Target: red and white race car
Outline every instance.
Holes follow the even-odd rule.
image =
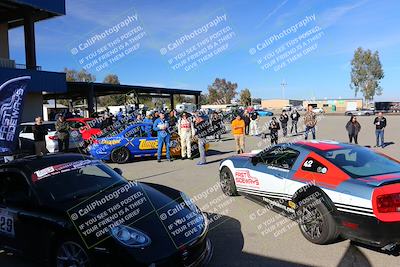
[[[346,238],[387,250],[393,250],[400,242],[400,163],[394,159],[376,152],[366,147],[329,141],[303,141],[295,143],[278,145],[257,153],[244,154],[230,157],[220,163],[220,179],[223,192],[229,196],[240,194],[257,201],[296,219],[305,238],[314,243],[323,244],[332,242],[340,235]]]

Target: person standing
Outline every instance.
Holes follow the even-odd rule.
[[[221,115],[214,111],[212,114],[211,119],[211,124],[213,128],[214,138],[214,139],[219,141],[221,140],[221,136],[223,129],[223,122],[221,116]]]
[[[175,114],[175,111],[173,110],[171,110],[169,114],[169,126],[171,127],[175,127],[177,122],[177,118]]]
[[[253,111],[250,115],[250,131],[249,135],[253,136],[254,135],[258,135],[258,127],[259,113],[257,111]]]
[[[40,116],[35,118],[35,124],[33,127],[33,131],[35,148],[35,152],[36,156],[46,155],[48,152],[46,145],[45,136],[49,133],[43,124],[43,120]]]
[[[309,139],[308,138],[309,132],[311,131],[313,139],[316,139],[316,129],[315,129],[317,122],[317,116],[315,112],[313,112],[313,106],[309,105],[308,108],[308,109],[304,116],[305,130],[305,140]]]
[[[211,126],[209,120],[205,120],[205,119],[201,117],[199,113],[196,113],[195,116],[194,122],[195,134],[196,140],[197,138],[199,152],[200,156],[200,161],[196,164],[200,166],[207,164],[206,159],[206,153],[205,149],[206,143],[206,138],[208,134],[208,130]]]
[[[245,123],[240,114],[237,114],[235,119],[233,120],[231,126],[232,130],[232,134],[234,135],[235,142],[236,144],[236,148],[237,154],[245,153],[244,152],[245,145],[244,141],[245,127]]]
[[[58,143],[58,148],[59,152],[68,152],[69,148],[69,136],[70,136],[69,132],[70,128],[63,115],[60,115],[55,125],[56,131],[57,131]]]
[[[360,124],[357,120],[356,116],[351,116],[351,117],[347,124],[346,125],[346,129],[348,133],[349,138],[349,142],[352,143],[353,139],[354,139],[355,144],[358,144],[358,133],[359,133],[361,129],[361,125]]]
[[[116,115],[117,122],[118,121],[122,121],[123,117],[124,118],[123,114],[123,110],[121,107]]]
[[[289,120],[289,116],[287,114],[285,110],[284,110],[281,115],[279,119],[279,121],[280,121],[283,132],[283,136],[286,137],[287,135],[287,125]]]
[[[250,123],[250,116],[247,110],[246,112],[245,110],[243,119],[245,123],[245,135],[249,135]]]
[[[180,137],[181,145],[181,159],[183,160],[188,159],[186,158],[192,159],[191,149],[191,145],[192,137],[193,139],[195,133],[194,130],[194,125],[192,121],[188,118],[188,113],[184,112],[181,117],[178,121],[177,125],[178,129],[178,133]]]
[[[291,115],[290,116],[292,121],[290,133],[292,134],[294,128],[296,135],[298,132],[297,126],[300,116],[299,112],[295,109],[291,112]]]
[[[280,129],[280,125],[276,117],[273,117],[271,123],[270,121],[269,129],[270,131],[271,145],[278,144],[278,132]]]
[[[160,113],[158,118],[154,121],[153,126],[153,130],[157,132],[158,143],[157,156],[157,162],[161,162],[162,149],[165,143],[166,153],[166,157],[168,161],[172,161],[171,157],[170,156],[170,134],[168,131],[169,124],[165,118],[165,114],[164,113]]]
[[[384,148],[385,147],[384,138],[384,132],[387,125],[387,121],[385,117],[383,117],[383,113],[381,112],[379,112],[377,117],[375,118],[374,122],[376,129],[375,134],[376,132],[376,146],[374,147],[380,147]]]

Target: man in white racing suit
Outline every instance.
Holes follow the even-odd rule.
[[[187,158],[192,159],[191,154],[191,141],[195,133],[194,128],[193,121],[189,118],[188,117],[188,113],[184,112],[178,122],[178,133],[180,137],[181,145],[181,152],[182,160],[186,159]]]

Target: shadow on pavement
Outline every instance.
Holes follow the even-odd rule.
[[[284,266],[291,267],[298,266],[302,267],[307,265],[297,263],[253,254],[243,251],[244,241],[243,235],[241,229],[241,223],[237,220],[228,216],[222,215],[221,217],[210,225],[209,235],[214,247],[214,252],[211,260],[209,266]],[[209,220],[213,218],[213,216],[221,216],[221,214],[207,213]]]

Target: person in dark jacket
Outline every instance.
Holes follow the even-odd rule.
[[[383,113],[379,111],[378,115],[379,116],[375,118],[374,122],[376,129],[375,134],[376,132],[376,147],[380,147],[384,148],[385,147],[384,138],[384,132],[387,125],[387,122],[385,117],[383,117]]]
[[[41,117],[40,116],[36,118],[35,119],[35,124],[33,127],[33,131],[35,148],[35,152],[36,156],[46,155],[48,152],[46,145],[45,137],[48,133],[48,131],[44,125],[43,126],[43,121]]]
[[[55,125],[56,131],[57,131],[58,143],[58,148],[59,152],[68,152],[69,148],[69,136],[70,136],[69,132],[70,128],[68,123],[65,120],[65,118],[62,114],[58,119]]]
[[[278,132],[280,129],[280,125],[276,117],[273,117],[271,122],[270,123],[269,127],[270,131],[271,145],[276,144],[278,144]]]
[[[359,133],[361,129],[361,125],[360,124],[357,120],[356,116],[351,116],[351,118],[346,125],[346,129],[348,133],[349,138],[349,142],[352,143],[353,139],[354,139],[355,144],[358,144],[358,133]]]
[[[214,138],[216,140],[221,140],[221,136],[223,128],[223,125],[222,116],[216,112],[213,112],[212,116],[211,117],[211,124],[213,128]]]
[[[292,121],[290,133],[292,134],[294,128],[296,134],[298,133],[297,126],[300,116],[299,112],[297,110],[293,110],[290,116]]]
[[[250,116],[247,110],[246,112],[245,110],[244,114],[243,119],[245,123],[245,135],[249,135],[250,125]]]
[[[283,111],[279,119],[279,121],[280,121],[283,132],[283,136],[286,137],[287,135],[287,125],[289,120],[289,116],[287,115],[286,111]]]

